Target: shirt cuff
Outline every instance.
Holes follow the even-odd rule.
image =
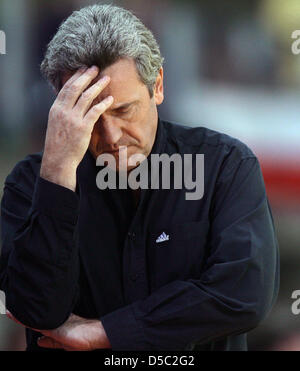
[[[145,350],[149,350],[146,344],[143,329],[139,323],[134,316],[133,310],[132,306],[126,306],[126,307],[119,309],[100,318],[100,322],[101,321],[107,336],[110,342],[112,350],[131,351]]]
[[[77,222],[79,211],[79,198],[77,194],[71,190],[67,188],[38,177],[35,186],[32,203],[32,211],[37,211],[42,213],[72,224],[75,225]]]

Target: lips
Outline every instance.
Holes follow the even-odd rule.
[[[127,146],[122,146],[120,147],[116,150],[107,150],[103,153],[116,153],[124,151],[126,148],[127,150]]]

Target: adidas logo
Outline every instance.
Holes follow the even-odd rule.
[[[169,240],[169,235],[165,235],[167,234],[164,232],[156,239],[156,243],[164,242],[165,241]]]

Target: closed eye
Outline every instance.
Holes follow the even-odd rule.
[[[118,108],[120,109],[116,109],[115,112],[119,114],[125,114],[129,112],[130,112],[131,109],[129,108]]]
[[[121,105],[120,106],[113,109],[112,110],[115,114],[124,115],[130,113],[130,110],[131,112],[133,106],[135,106],[138,102],[139,101],[135,101]]]

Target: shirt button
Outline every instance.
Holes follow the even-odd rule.
[[[133,240],[137,237],[136,236],[135,232],[128,232],[128,237],[132,240]]]

